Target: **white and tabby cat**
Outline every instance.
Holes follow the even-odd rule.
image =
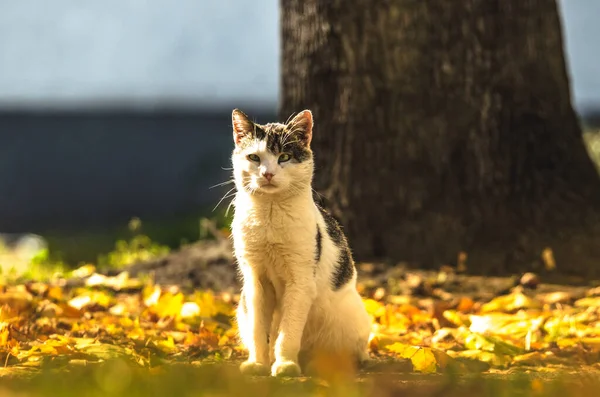
[[[367,345],[371,327],[370,319],[356,289],[356,270],[345,236],[335,219],[314,202],[312,193],[313,157],[310,147],[313,129],[312,113],[308,110],[302,111],[287,124],[271,123],[264,125],[254,124],[242,111],[235,109],[232,114],[235,147],[232,157],[234,176],[237,192],[234,200],[235,212],[232,228],[235,254],[243,280],[243,287],[237,317],[242,342],[249,351],[248,360],[241,365],[242,372],[290,376],[300,375],[299,357],[310,357],[311,353],[322,351],[338,354],[350,354],[360,362],[368,359]]]

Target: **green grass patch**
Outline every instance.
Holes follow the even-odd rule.
[[[596,394],[600,383],[595,377],[581,374],[575,378],[570,375],[545,375],[525,373],[465,376],[379,373],[364,374],[355,379],[337,379],[299,378],[243,377],[234,363],[193,363],[151,368],[139,368],[118,360],[111,360],[104,363],[84,366],[72,365],[68,369],[52,370],[50,363],[47,369],[41,372],[31,372],[26,368],[15,368],[0,370],[0,394],[7,397],[44,396],[60,397],[107,396],[147,397],[186,396],[245,396],[250,397],[283,396],[328,396],[351,397],[408,396],[431,397],[437,396],[452,397],[551,397],[592,396]]]
[[[124,252],[141,249],[157,253],[164,252],[165,248],[176,249],[182,245],[210,237],[203,231],[202,220],[209,217],[220,228],[227,228],[231,222],[232,210],[227,217],[224,209],[212,212],[208,208],[193,214],[185,214],[166,219],[162,218],[137,220],[136,218],[128,223],[103,227],[92,230],[70,231],[50,231],[42,234],[48,242],[49,248],[49,256],[53,261],[67,263],[72,266],[85,262],[98,262],[106,264],[129,260]],[[145,257],[142,253],[140,258]]]

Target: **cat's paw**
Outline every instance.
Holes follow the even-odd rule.
[[[263,364],[253,361],[244,361],[240,366],[240,370],[242,374],[247,375],[269,375],[269,370],[267,366]]]
[[[271,372],[272,376],[291,377],[296,377],[301,375],[301,371],[300,366],[296,363],[292,361],[276,361],[271,368]]]

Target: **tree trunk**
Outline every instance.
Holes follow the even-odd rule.
[[[423,0],[281,0],[282,52],[282,90],[280,116],[285,120],[292,113],[309,107],[314,113],[315,129],[313,141],[316,163],[315,188],[328,199],[333,214],[343,223],[357,260],[386,259],[431,266],[454,262],[461,251],[468,253],[468,268],[474,272],[501,273],[532,269],[542,264],[541,253],[547,247],[551,249],[558,268],[564,272],[588,276],[595,273],[600,254],[597,228],[600,181],[586,150],[571,101],[556,0]]]

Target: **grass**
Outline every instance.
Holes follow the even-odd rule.
[[[456,396],[507,397],[513,396],[530,397],[550,397],[591,396],[596,395],[600,382],[597,378],[582,373],[577,376],[531,375],[521,373],[498,375],[475,375],[458,378],[452,375],[396,374],[375,373],[365,374],[355,379],[318,379],[314,378],[278,379],[267,377],[245,377],[240,374],[235,365],[218,363],[199,365],[176,365],[148,370],[137,368],[118,360],[113,360],[98,365],[74,366],[68,370],[68,376],[61,376],[50,368],[29,377],[0,377],[0,395],[9,397],[40,396],[66,397],[99,396],[157,397],[170,396],[246,396],[250,397],[283,396],[338,396],[343,397],[378,396],[452,397]]]
[[[186,214],[167,219],[144,219],[140,227],[132,231],[131,222],[127,224],[111,225],[92,230],[62,231],[50,231],[42,234],[47,241],[50,249],[50,257],[55,261],[60,261],[72,265],[76,265],[82,262],[97,262],[99,254],[115,250],[115,243],[131,240],[137,234],[143,234],[156,244],[173,249],[179,248],[182,244],[189,243],[205,238],[201,225],[201,220],[209,216],[215,220],[217,227],[225,227],[229,225],[231,214],[226,218],[224,210],[211,212],[212,209],[204,209],[192,214]]]

